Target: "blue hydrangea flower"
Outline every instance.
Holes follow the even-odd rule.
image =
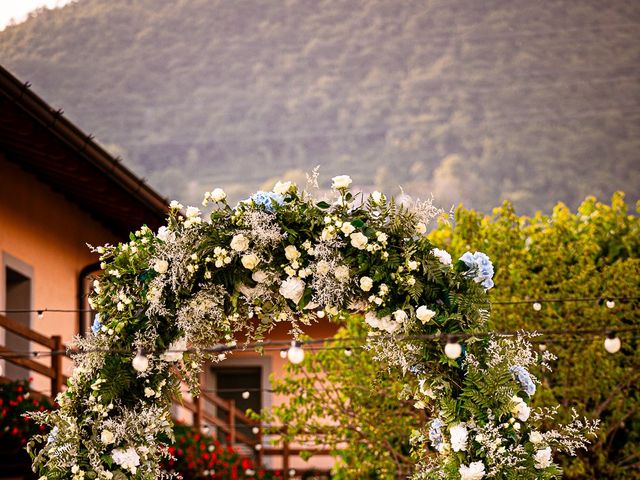
[[[534,395],[536,391],[536,386],[532,379],[530,374],[524,367],[520,366],[514,366],[509,369],[512,374],[516,377],[522,388],[530,397]]]
[[[98,333],[100,330],[102,326],[100,314],[99,313],[95,315],[93,324],[92,325],[91,329],[94,335]]]
[[[468,276],[472,276],[475,282],[481,283],[486,290],[490,289],[495,285],[492,279],[494,274],[494,268],[492,263],[488,256],[481,252],[476,252],[472,254],[471,252],[467,252],[459,259],[469,267],[467,274]]]
[[[265,207],[268,211],[273,211],[273,205],[272,200],[276,202],[278,205],[282,205],[284,201],[284,197],[282,195],[272,192],[258,191],[249,198],[248,201],[252,201],[257,205],[261,205]]]
[[[431,422],[429,429],[429,439],[432,445],[435,449],[439,451],[442,449],[444,441],[442,434],[442,429],[445,425],[443,421],[439,418],[437,418]]]

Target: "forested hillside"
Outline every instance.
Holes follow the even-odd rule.
[[[194,203],[203,190],[223,185],[237,200],[284,172],[300,177],[319,163],[328,183],[331,174],[349,173],[360,187],[396,191],[399,184],[410,194],[425,197],[433,193],[442,206],[462,201],[468,206],[487,210],[509,197],[524,214],[563,201],[574,207],[589,193],[607,199],[614,190],[627,190],[629,202],[640,196],[640,1],[477,0],[323,0],[81,0],[62,9],[43,12],[0,33],[0,62],[54,106],[63,108],[69,118],[100,141],[165,195]]]

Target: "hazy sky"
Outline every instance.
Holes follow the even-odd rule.
[[[27,18],[28,13],[40,7],[44,6],[51,8],[62,6],[75,0],[0,0],[0,30],[3,30],[10,22],[13,18],[17,22],[21,22]]]

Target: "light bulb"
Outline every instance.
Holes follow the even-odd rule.
[[[242,392],[242,398],[245,399],[249,399],[250,397],[250,393],[249,391],[246,391]]]
[[[620,350],[621,346],[621,341],[614,332],[609,332],[604,342],[604,347],[607,352],[612,353],[616,353]]]
[[[613,300],[607,300],[606,303],[606,307],[610,309],[614,308],[615,306],[615,301]]]
[[[42,320],[44,315],[44,311],[42,310],[38,310],[37,313],[38,319]]]
[[[344,352],[345,355],[347,356],[351,356],[353,352],[351,347],[345,347]]]
[[[203,424],[202,430],[205,435],[208,435],[210,431],[210,430],[209,426],[205,424],[204,426]]]
[[[545,343],[540,343],[538,346],[539,350],[542,352],[546,351],[547,348]]]
[[[316,313],[317,317],[320,318],[324,318],[325,314],[324,310],[318,310]]]
[[[451,337],[445,347],[444,351],[447,357],[454,360],[460,357],[462,353],[462,348],[455,338]]]
[[[279,353],[281,358],[283,359],[287,358],[287,349],[281,349]]]
[[[294,364],[299,364],[303,361],[304,357],[304,351],[301,347],[302,343],[295,340],[291,342],[291,347],[288,349],[287,356],[290,362]]]
[[[262,445],[258,443],[259,444],[256,444],[254,448],[255,448],[256,451],[260,451],[262,449]]]
[[[290,469],[288,472],[289,477],[294,477],[296,474],[296,470],[294,469]]]
[[[535,311],[540,311],[542,308],[542,306],[540,302],[534,302],[532,306]]]
[[[4,373],[4,361],[0,361],[0,375],[1,377]]]
[[[148,369],[149,365],[149,360],[142,349],[139,349],[137,353],[132,362],[132,365],[135,370],[139,372],[144,372]]]
[[[259,427],[255,426],[252,429],[252,433],[256,435],[260,432],[260,431]]]

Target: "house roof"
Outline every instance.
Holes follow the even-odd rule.
[[[29,172],[87,212],[97,220],[118,235],[126,238],[130,232],[145,224],[154,230],[164,223],[168,210],[168,201],[150,187],[94,141],[92,136],[86,134],[64,117],[62,111],[53,109],[30,89],[30,83],[22,83],[0,65],[0,155]]]

